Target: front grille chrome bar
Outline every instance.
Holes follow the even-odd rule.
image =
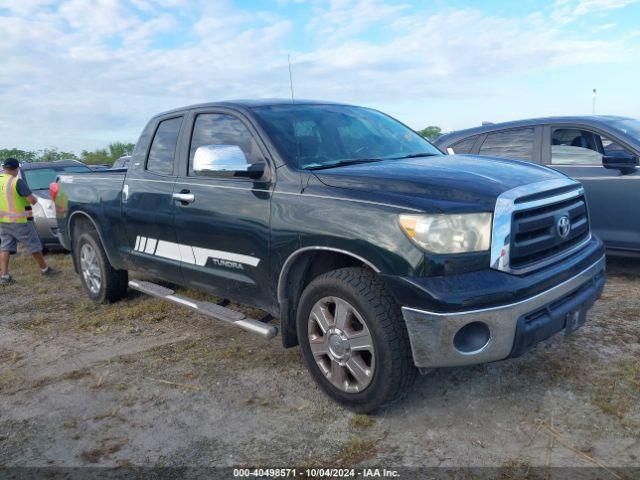
[[[584,189],[580,183],[568,178],[562,178],[534,183],[521,186],[502,193],[497,199],[494,214],[492,231],[490,267],[508,273],[521,274],[542,268],[569,256],[584,247],[591,240],[591,233],[588,234],[585,240],[574,246],[530,265],[519,268],[512,268],[510,264],[510,252],[512,229],[512,220],[514,212],[552,204],[576,197],[584,196]],[[549,196],[521,203],[516,200],[539,193],[549,191]],[[561,193],[554,194],[553,190],[562,189]],[[566,187],[576,187],[567,191]]]

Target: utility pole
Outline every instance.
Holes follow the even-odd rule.
[[[595,115],[596,113],[596,107],[597,93],[597,89],[595,88],[593,88],[592,93],[593,91],[592,102],[592,115]]]

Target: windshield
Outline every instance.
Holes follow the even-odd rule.
[[[22,170],[22,177],[27,184],[30,190],[45,190],[49,188],[50,183],[53,183],[60,174],[67,173],[76,173],[89,172],[90,170],[87,166],[77,165],[79,166],[51,167],[40,168],[34,169]]]
[[[618,120],[611,122],[611,125],[622,132],[640,142],[640,120],[632,119],[626,119],[622,120]]]
[[[416,156],[441,155],[439,150],[412,130],[395,120],[377,111],[360,107],[333,105],[292,105],[284,105],[257,107],[253,110],[280,153],[289,164],[299,168],[310,169],[361,161],[372,161]]]

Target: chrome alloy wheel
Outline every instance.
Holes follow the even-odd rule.
[[[80,252],[80,267],[85,283],[92,294],[98,294],[101,287],[101,274],[97,254],[94,248],[90,244],[86,243],[82,245]]]
[[[373,378],[375,366],[375,352],[372,336],[363,318],[351,304],[344,300],[337,297],[325,297],[316,302],[311,311],[308,322],[308,336],[311,351],[319,368],[333,385],[344,392],[354,393],[363,391],[370,383]]]

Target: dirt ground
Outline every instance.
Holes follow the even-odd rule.
[[[560,334],[519,359],[474,367],[443,369],[421,378],[403,400],[372,416],[351,414],[327,399],[310,379],[296,349],[284,350],[278,337],[271,342],[132,291],[126,300],[110,306],[94,305],[85,297],[67,254],[48,255],[51,264],[64,272],[56,279],[42,279],[31,259],[20,256],[11,260],[15,284],[0,288],[0,466],[243,466],[492,466],[506,469],[525,466],[609,466],[612,479],[621,468],[640,465],[640,261],[609,261],[606,291],[591,312],[587,325],[566,339]]]

